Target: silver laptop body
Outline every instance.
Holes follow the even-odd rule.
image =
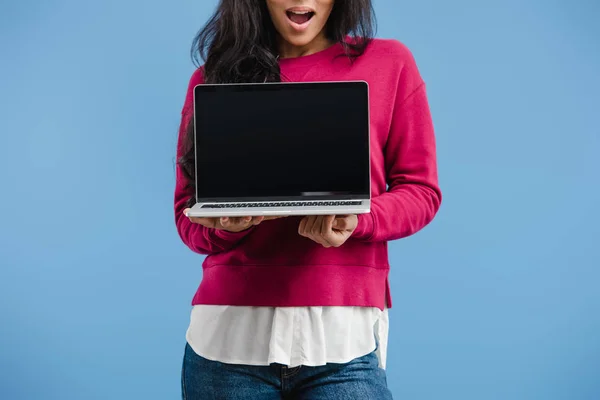
[[[196,157],[196,203],[187,215],[193,217],[307,215],[340,215],[370,213],[370,134],[368,86],[364,81],[330,82],[199,85],[194,88],[195,147]]]

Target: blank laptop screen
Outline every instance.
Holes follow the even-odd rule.
[[[196,156],[197,197],[199,201],[324,199],[368,198],[370,189],[368,88],[366,82],[340,82],[336,83],[279,83],[240,85],[198,85],[194,94],[196,132],[195,136]]]

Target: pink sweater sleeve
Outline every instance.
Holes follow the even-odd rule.
[[[384,159],[388,191],[372,199],[371,213],[359,215],[359,224],[352,237],[366,241],[388,241],[407,237],[416,233],[432,221],[440,206],[442,198],[438,183],[436,148],[434,130],[424,83],[420,76],[413,58],[410,56],[400,75],[389,133],[384,149]]]
[[[178,163],[176,166],[176,183],[174,199],[175,220],[178,233],[183,242],[193,251],[202,254],[207,255],[229,250],[239,241],[251,232],[253,228],[237,233],[205,227],[191,222],[183,213],[186,207],[186,203],[193,194],[186,188],[187,181]],[[193,88],[198,84],[203,83],[201,68],[194,72],[190,81],[186,97],[185,103],[183,107],[177,147],[177,159],[183,155],[183,141],[187,125],[193,115]]]

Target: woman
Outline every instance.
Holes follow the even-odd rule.
[[[176,225],[182,240],[193,251],[205,255],[203,279],[194,297],[182,372],[182,387],[184,399],[390,399],[384,370],[387,341],[387,309],[392,306],[389,291],[387,242],[414,234],[432,221],[441,203],[441,194],[438,187],[434,134],[424,85],[410,51],[398,41],[373,39],[373,16],[371,0],[221,0],[216,12],[196,38],[194,48],[207,62],[192,75],[182,113],[175,197]],[[262,218],[187,218],[187,209],[194,204],[194,173],[192,88],[199,83],[334,81],[363,79],[369,83],[371,128],[372,212],[366,215],[293,217],[270,220]],[[332,154],[342,164],[344,155]]]

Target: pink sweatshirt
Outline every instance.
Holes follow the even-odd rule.
[[[326,248],[298,234],[299,217],[291,217],[265,222],[239,234],[211,229],[192,223],[183,214],[186,202],[192,194],[185,190],[185,178],[177,167],[175,195],[175,216],[178,233],[185,244],[193,251],[207,256],[203,263],[203,278],[191,304],[262,306],[339,306],[392,307],[388,278],[389,266],[387,242],[413,235],[431,222],[440,207],[441,194],[438,184],[435,138],[425,87],[411,52],[399,41],[376,39],[352,65],[345,57],[334,58],[341,52],[341,46],[336,45],[315,54],[297,58],[280,60],[282,81],[317,81],[363,80],[368,82],[370,100],[372,213],[359,216],[358,226],[350,239],[339,248]],[[193,114],[193,86],[203,83],[201,67],[192,75],[183,109],[178,154],[181,155],[181,139],[187,123]]]

